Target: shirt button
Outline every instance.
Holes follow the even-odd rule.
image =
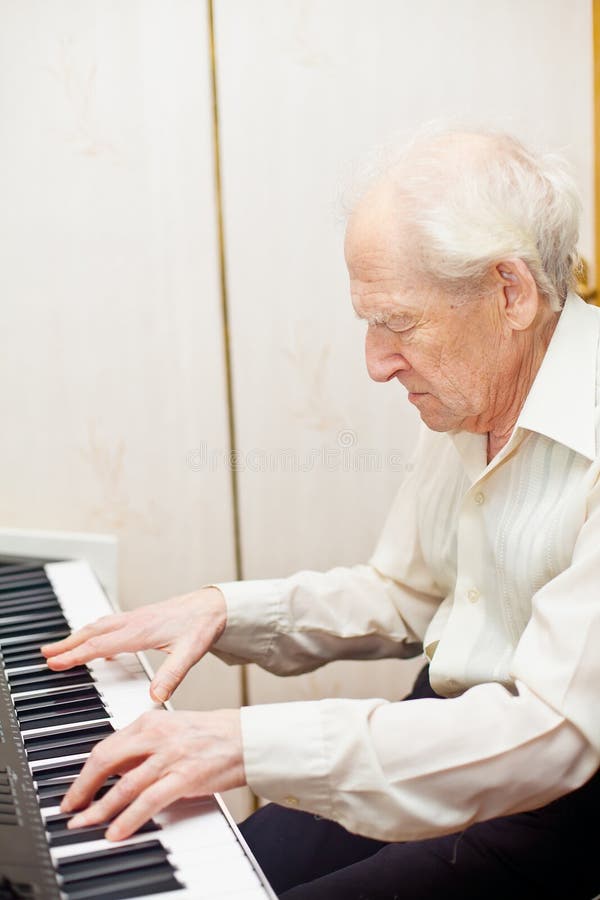
[[[292,795],[289,795],[284,798],[284,801],[287,805],[292,806],[297,806],[299,802],[299,801],[297,797]]]
[[[483,492],[479,492],[475,494],[474,498],[475,502],[478,506],[483,504],[485,500],[485,496]]]
[[[468,592],[467,596],[469,601],[473,603],[477,602],[481,596],[479,591],[475,588],[471,588]]]

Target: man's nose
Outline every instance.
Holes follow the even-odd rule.
[[[381,326],[376,326],[368,328],[365,344],[365,354],[368,373],[373,380],[379,382],[387,382],[400,371],[404,371],[410,368],[408,362],[397,350],[395,346],[394,335],[389,332],[386,334],[386,329]]]

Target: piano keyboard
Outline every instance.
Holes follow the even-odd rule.
[[[130,897],[146,897],[161,900],[263,900],[275,897],[219,796],[176,802],[124,842],[107,842],[103,837],[106,825],[67,830],[68,815],[60,813],[60,802],[95,743],[154,706],[148,694],[149,680],[142,656],[124,653],[113,660],[101,660],[60,673],[49,670],[38,646],[67,635],[71,631],[113,610],[86,562],[0,565],[0,897],[33,900],[123,900]],[[112,777],[101,791],[107,790],[116,779]]]

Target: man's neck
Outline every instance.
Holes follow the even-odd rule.
[[[513,369],[509,378],[503,379],[505,384],[512,384],[516,386],[514,391],[506,395],[505,401],[498,404],[501,411],[491,422],[487,435],[487,458],[488,464],[509,441],[523,406],[539,370],[553,334],[559,317],[554,314],[544,322],[529,345],[519,356],[518,362]]]

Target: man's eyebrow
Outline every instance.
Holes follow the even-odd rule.
[[[370,325],[387,325],[391,320],[395,320],[399,324],[406,324],[407,327],[412,324],[417,320],[413,313],[403,312],[391,310],[384,312],[378,312],[371,315],[363,314],[354,309],[354,314],[357,319],[365,321]]]

